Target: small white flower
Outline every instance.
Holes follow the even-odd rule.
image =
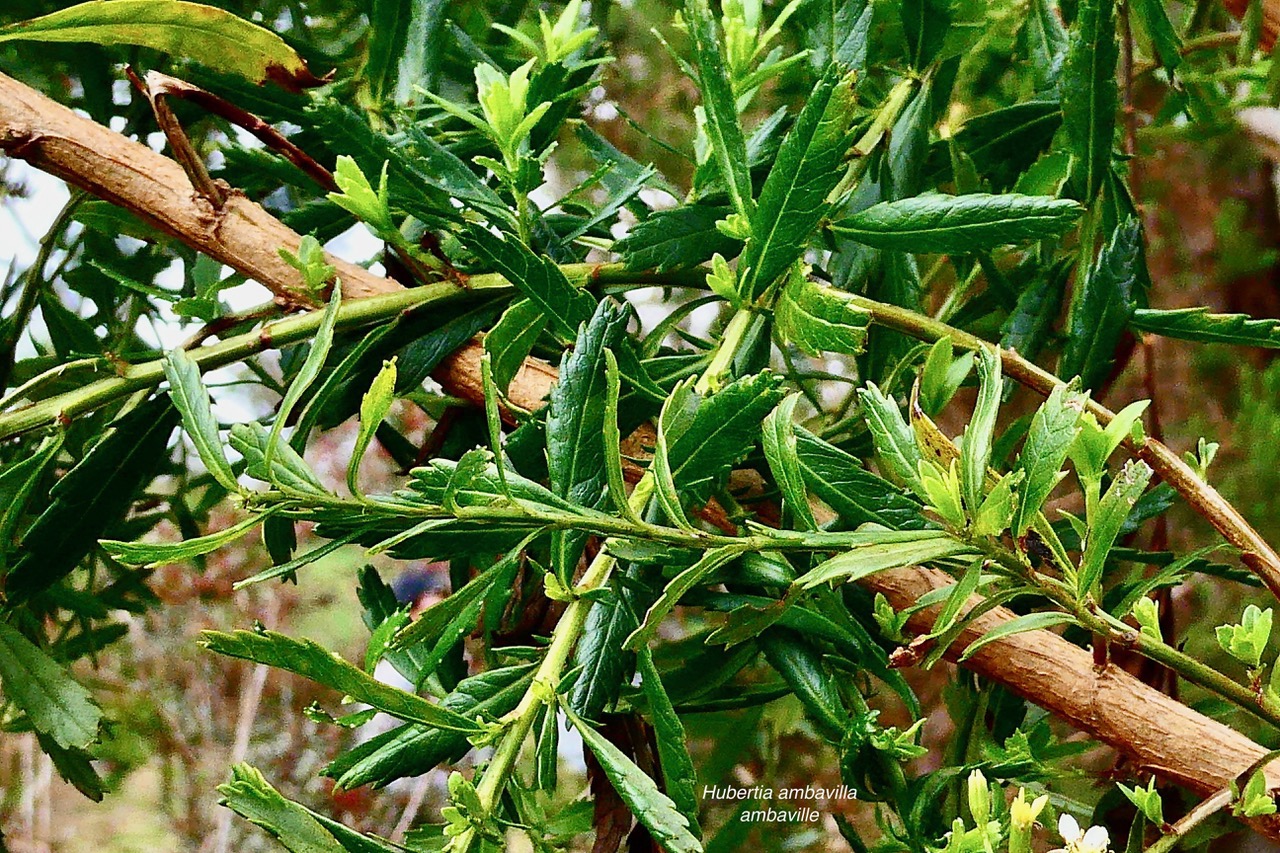
[[[1065,843],[1065,848],[1060,851],[1053,851],[1053,853],[1107,853],[1110,841],[1108,831],[1102,826],[1092,826],[1086,831],[1082,831],[1078,823],[1074,817],[1064,813],[1059,817],[1058,830]]]

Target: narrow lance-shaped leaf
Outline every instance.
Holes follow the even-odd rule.
[[[1139,308],[1133,312],[1130,325],[1134,328],[1172,338],[1209,343],[1219,343],[1275,349],[1280,349],[1280,320],[1265,318],[1255,319],[1243,314],[1228,314],[1212,313],[1206,306],[1164,310]]]
[[[1133,310],[1134,295],[1140,273],[1142,238],[1142,229],[1138,220],[1131,218],[1118,225],[1085,278],[1082,286],[1076,289],[1070,311],[1067,340],[1058,370],[1064,378],[1079,376],[1085,389],[1093,389],[1108,376],[1113,363],[1115,351]]]
[[[707,552],[702,558],[667,583],[662,594],[648,610],[642,624],[624,641],[623,648],[633,651],[648,643],[661,622],[674,608],[682,597],[706,577],[716,570],[742,555],[743,549],[737,546],[724,546]]]
[[[743,292],[747,299],[754,298],[783,274],[802,254],[814,230],[829,208],[827,197],[843,177],[845,156],[852,141],[855,105],[852,75],[843,75],[838,66],[833,65],[819,82],[782,144],[762,188],[749,240],[740,263],[744,273]]]
[[[0,685],[5,697],[25,713],[36,731],[45,734],[64,749],[84,749],[97,740],[103,716],[90,693],[45,652],[8,623],[0,621]]]
[[[169,395],[182,417],[184,427],[205,466],[217,482],[229,491],[235,493],[239,488],[235,475],[224,454],[216,420],[213,415],[209,394],[202,381],[199,368],[184,348],[177,348],[168,353],[163,362],[164,371],[170,385]]]
[[[1116,76],[1118,49],[1115,27],[1114,0],[1081,0],[1069,36],[1069,45],[1063,67],[1061,85],[1065,128],[1074,159],[1073,180],[1075,195],[1090,203],[1097,195],[1110,168],[1118,104],[1118,88]]]
[[[484,337],[484,349],[491,356],[494,381],[498,388],[505,392],[547,324],[546,315],[536,303],[526,298],[517,301],[505,310],[498,322]]]
[[[1088,522],[1078,580],[1078,592],[1081,597],[1092,592],[1095,585],[1100,578],[1108,555],[1125,520],[1150,481],[1152,470],[1143,462],[1130,460],[1112,482]]]
[[[951,23],[951,3],[946,0],[901,0],[900,4],[904,34],[906,38],[908,58],[914,68],[922,70],[933,61],[943,46]]]
[[[59,432],[44,439],[31,454],[6,466],[0,474],[0,550],[0,577],[4,574],[14,546],[16,531],[47,465],[57,456],[65,438],[65,433]]]
[[[245,458],[247,474],[266,482],[273,483],[292,490],[317,494],[326,494],[327,490],[303,459],[288,442],[279,444],[271,461],[271,468],[269,472],[266,467],[266,452],[270,434],[257,422],[234,424],[229,433],[230,445]]]
[[[860,353],[866,341],[870,315],[854,303],[851,296],[829,285],[813,281],[797,268],[793,272],[775,304],[775,323],[779,337],[785,342],[792,343],[808,354],[816,356],[824,351],[851,355]]]
[[[1017,496],[1017,503],[1011,529],[1016,539],[1022,537],[1034,522],[1037,514],[1055,487],[1065,474],[1062,467],[1079,431],[1079,422],[1084,408],[1084,395],[1060,385],[1054,388],[1049,397],[1035,413],[1018,461],[1018,469],[1026,474]]]
[[[397,376],[396,357],[386,361],[362,399],[360,407],[360,426],[347,469],[347,485],[353,495],[361,495],[358,478],[360,464],[378,428],[390,410],[391,405],[394,401]]]
[[[669,853],[701,853],[703,847],[689,829],[689,822],[670,799],[660,791],[656,783],[630,760],[621,750],[600,734],[570,708],[564,706],[566,715],[585,743],[590,748],[610,782],[640,823],[648,830],[654,841]]]
[[[635,523],[641,522],[636,510],[631,507],[622,465],[621,437],[618,420],[620,389],[620,376],[615,356],[611,350],[606,349],[604,353],[606,364],[606,397],[603,424],[604,464],[610,498],[616,510],[625,518]]]
[[[958,660],[959,663],[967,660],[988,644],[1002,640],[1020,633],[1041,630],[1058,625],[1076,623],[1075,617],[1067,613],[1047,611],[1024,614],[1003,623],[985,633],[966,648]]]
[[[1055,0],[1030,0],[1027,17],[1020,36],[1030,57],[1037,93],[1057,89],[1062,67],[1068,47],[1068,33],[1062,23]]]
[[[177,542],[163,543],[132,542],[112,540],[104,540],[100,543],[112,556],[124,563],[137,566],[158,566],[188,560],[214,551],[234,541],[263,522],[265,516],[250,516],[222,530],[213,532],[206,535]]]
[[[745,140],[737,111],[731,83],[727,75],[728,65],[707,0],[686,0],[683,8],[694,52],[703,109],[713,154],[719,167],[736,212],[750,220],[754,211],[754,206]]]
[[[958,196],[931,193],[898,201],[882,202],[832,224],[831,229],[838,235],[873,247],[917,253],[958,254],[989,250],[1004,245],[1059,236],[1071,228],[1084,209],[1072,200],[1012,193],[997,195],[977,193]]]
[[[907,529],[923,527],[924,521],[920,513],[921,506],[912,496],[888,481],[864,469],[860,460],[798,426],[795,431],[797,440],[797,453],[804,481],[812,492],[835,511],[846,529],[853,529],[869,521],[891,529]]]
[[[200,641],[202,646],[220,654],[264,664],[298,674],[339,691],[343,694],[401,719],[429,726],[466,732],[480,731],[479,727],[474,721],[416,695],[382,683],[364,671],[310,640],[294,638],[266,630],[260,631],[237,631],[231,634],[209,631],[203,632]]]
[[[661,272],[692,267],[705,262],[718,253],[728,257],[737,255],[740,242],[716,229],[716,222],[729,216],[731,208],[725,206],[693,204],[654,212],[632,228],[624,238],[613,245],[613,251],[622,254],[624,263],[628,269]]]
[[[921,455],[912,430],[903,418],[895,400],[886,396],[871,382],[866,387],[858,390],[859,396],[878,457],[893,477],[911,486],[917,495],[924,493],[919,474]]]
[[[922,530],[918,531],[867,531],[865,543],[856,545],[848,551],[830,559],[811,570],[795,582],[801,588],[808,589],[830,582],[855,582],[881,571],[974,553],[973,548],[959,541],[942,531]]]
[[[319,375],[324,366],[332,340],[341,298],[340,282],[335,282],[330,299],[325,307],[320,326],[311,342],[307,357],[285,394],[272,425],[264,452],[263,469],[271,471],[272,462],[280,443],[281,432],[293,409],[306,391]]]
[[[688,819],[691,832],[696,836],[702,835],[698,824],[698,801],[696,791],[697,775],[687,747],[685,730],[664,687],[650,650],[646,646],[641,648],[637,656],[637,667],[641,677],[641,685],[647,701],[657,743],[659,760],[665,789],[679,811]]]
[[[1169,16],[1164,0],[1133,0],[1131,10],[1151,41],[1160,62],[1165,68],[1172,72],[1180,65],[1182,58],[1182,42]]]
[[[980,379],[979,392],[973,415],[964,432],[961,455],[962,465],[962,480],[965,502],[971,515],[976,514],[982,502],[995,427],[1003,388],[1001,373],[1001,362],[998,355],[984,347],[979,352],[978,364]]]
[[[273,32],[217,7],[181,0],[93,0],[0,29],[0,42],[15,40],[54,42],[87,42],[106,45],[134,45],[186,57],[226,73],[235,74],[259,84],[272,81],[291,89],[321,85],[297,53]]]
[[[812,530],[818,527],[809,504],[797,449],[798,443],[795,428],[794,413],[800,398],[798,394],[787,397],[763,422],[762,442],[771,472],[782,493],[785,507],[789,509],[799,527]]]
[[[245,763],[232,767],[232,780],[218,787],[222,804],[261,828],[279,841],[284,848],[294,853],[346,853],[346,849],[302,806],[287,799],[269,784],[259,771]]]

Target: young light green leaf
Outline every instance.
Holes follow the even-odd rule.
[[[135,45],[191,59],[208,67],[261,84],[270,81],[292,90],[320,85],[325,81],[315,77],[298,54],[273,32],[217,7],[180,0],[92,0],[0,29],[0,42],[15,40],[51,42],[87,42],[105,45]]]
[[[1076,196],[1088,204],[1095,198],[1110,170],[1118,103],[1117,65],[1118,45],[1115,28],[1114,0],[1081,0],[1069,36],[1069,45],[1062,71],[1061,87],[1065,128],[1074,159],[1072,179]]]
[[[8,623],[0,621],[0,685],[6,698],[26,714],[33,728],[66,749],[84,749],[97,741],[103,716],[90,693],[44,651]]]
[[[659,760],[665,789],[678,810],[689,822],[690,831],[696,836],[702,835],[698,823],[697,774],[688,750],[685,730],[662,683],[650,649],[645,645],[640,648],[637,655],[637,669],[641,676],[641,685],[648,704],[648,709],[656,737]]]
[[[735,211],[751,221],[754,207],[746,145],[735,102],[733,90],[727,71],[729,67],[707,0],[684,0],[684,15],[693,48],[707,131],[715,159],[719,167]]]
[[[823,352],[859,354],[865,344],[870,317],[869,313],[855,304],[851,296],[829,285],[813,281],[798,266],[792,272],[775,305],[775,321],[778,334],[783,341],[792,343],[808,354],[816,356]]]
[[[621,436],[618,421],[620,386],[620,376],[615,356],[611,350],[606,349],[604,353],[606,373],[606,393],[603,423],[604,464],[609,494],[614,506],[621,516],[638,525],[641,521],[637,513],[630,505],[622,464]]]
[[[1025,477],[1017,495],[1017,504],[1011,530],[1015,538],[1021,538],[1032,524],[1044,503],[1065,474],[1062,468],[1068,454],[1080,431],[1079,425],[1084,406],[1085,396],[1065,386],[1056,386],[1046,401],[1035,413],[1019,458],[1017,470],[1024,472]]]
[[[238,492],[240,488],[233,471],[224,454],[216,420],[213,416],[209,394],[201,379],[199,367],[183,348],[177,348],[168,352],[163,361],[164,372],[170,384],[169,395],[182,417],[184,427],[205,466],[216,481],[230,492]]]
[[[505,392],[547,324],[547,318],[539,306],[529,299],[520,299],[507,308],[494,326],[484,337],[484,349],[491,356],[494,382],[499,390]]]
[[[300,675],[339,691],[344,695],[403,720],[437,728],[466,732],[480,731],[481,727],[474,721],[414,694],[387,685],[311,640],[294,638],[267,630],[228,633],[203,631],[199,641],[202,646],[220,654],[264,664]]]
[[[671,461],[670,446],[673,435],[677,436],[691,424],[699,401],[694,391],[695,379],[691,377],[674,389],[664,405],[658,419],[653,457],[649,465],[654,481],[654,496],[664,514],[671,523],[684,530],[693,529],[684,512]]]
[[[805,589],[833,582],[856,582],[880,571],[925,563],[929,561],[974,554],[973,549],[942,531],[925,530],[917,531],[877,531],[867,531],[865,543],[856,545],[846,552],[826,561],[799,578],[795,583]]]
[[[1263,655],[1269,643],[1273,624],[1273,610],[1269,607],[1264,610],[1253,604],[1245,606],[1240,624],[1218,626],[1215,633],[1219,644],[1223,650],[1247,666],[1254,669],[1260,666]]]
[[[625,754],[566,705],[564,709],[567,717],[595,756],[609,781],[637,819],[648,830],[654,841],[669,853],[702,853],[703,847],[690,830],[689,821],[669,798],[661,792],[655,782],[632,762]]]
[[[937,415],[951,399],[972,370],[975,359],[974,352],[965,352],[958,358],[953,358],[953,348],[950,336],[944,336],[931,347],[919,377],[919,402],[926,414]]]
[[[1072,615],[1060,612],[1044,611],[1021,615],[1002,623],[986,633],[966,647],[959,659],[959,663],[967,660],[985,646],[1018,634],[1065,624],[1073,624],[1077,621]]]
[[[384,362],[382,369],[375,377],[369,389],[362,398],[360,409],[360,426],[347,469],[347,485],[352,494],[358,496],[362,494],[358,482],[359,466],[378,428],[387,415],[394,400],[397,377],[396,357]]]
[[[958,196],[930,193],[897,201],[882,202],[832,224],[831,229],[839,236],[877,248],[923,254],[961,254],[989,250],[1004,245],[1059,236],[1071,228],[1084,209],[1072,200],[1012,193],[997,195],[977,193]]]
[[[661,595],[647,611],[642,624],[630,634],[623,644],[623,648],[632,651],[647,645],[661,622],[674,608],[685,594],[710,574],[743,554],[743,547],[729,545],[708,551],[702,558],[668,582]]]
[[[1265,318],[1255,319],[1243,314],[1228,314],[1212,313],[1208,307],[1201,306],[1180,309],[1162,310],[1141,308],[1134,311],[1130,323],[1133,328],[1176,339],[1276,349],[1280,347],[1280,320]]]
[[[306,391],[318,376],[323,368],[332,340],[341,298],[341,284],[335,281],[331,297],[324,310],[320,326],[311,342],[307,357],[286,392],[277,412],[263,452],[263,469],[270,472],[273,468],[273,459],[280,443],[281,432],[293,409]]]
[[[763,422],[762,441],[768,464],[775,480],[782,492],[785,506],[796,520],[797,526],[811,530],[817,529],[817,523],[810,507],[797,450],[798,442],[795,430],[794,413],[800,398],[798,394],[787,397]]]
[[[1083,283],[1073,294],[1067,331],[1068,335],[1058,372],[1064,378],[1079,376],[1085,389],[1093,389],[1110,374],[1116,347],[1133,311],[1142,261],[1142,226],[1136,218],[1131,217],[1118,225],[1100,252]]]
[[[976,513],[981,505],[990,459],[991,449],[1003,388],[1000,356],[985,347],[979,351],[978,362],[980,381],[979,392],[971,420],[964,430],[961,453],[962,467],[962,481],[966,506],[971,514]]]
[[[834,63],[818,83],[782,144],[762,188],[749,239],[739,265],[744,270],[743,295],[749,300],[755,298],[781,276],[800,257],[819,222],[829,209],[827,198],[843,176],[845,159],[855,126],[854,113],[853,74],[844,74]]]
[[[229,433],[229,441],[232,447],[244,457],[247,464],[246,473],[264,482],[276,484],[291,490],[318,495],[328,494],[327,490],[300,455],[287,443],[280,443],[272,459],[270,471],[266,468],[266,450],[269,440],[268,432],[257,422],[234,424]]]
[[[871,382],[866,387],[858,390],[859,396],[878,456],[882,463],[897,480],[910,486],[918,494],[923,494],[919,473],[919,465],[922,458],[912,430],[903,418],[895,400],[886,396]]]
[[[203,536],[172,543],[152,543],[133,541],[102,540],[101,544],[114,558],[128,565],[141,566],[159,566],[183,561],[212,552],[234,541],[263,522],[265,515],[252,515],[229,527]]]
[[[974,517],[973,529],[975,534],[981,536],[998,536],[1011,526],[1015,509],[1015,491],[1025,476],[1023,471],[1017,470],[1005,473],[986,495]]]
[[[1097,507],[1097,511],[1087,519],[1088,524],[1078,578],[1078,594],[1082,597],[1094,591],[1094,585],[1100,579],[1107,557],[1124,522],[1149,482],[1153,471],[1143,462],[1130,460],[1112,482]]]

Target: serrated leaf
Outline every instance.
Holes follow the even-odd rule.
[[[26,511],[31,498],[49,463],[56,458],[65,438],[65,434],[60,432],[44,439],[38,447],[27,456],[8,465],[0,473],[0,577],[4,573],[15,544],[18,525]]]
[[[1159,60],[1164,67],[1172,72],[1180,65],[1182,58],[1182,40],[1178,35],[1170,19],[1163,0],[1134,0],[1132,10],[1141,28],[1145,30]]]
[[[247,660],[292,672],[337,690],[356,701],[362,702],[398,718],[428,726],[464,732],[474,732],[482,730],[474,721],[414,694],[408,693],[381,682],[359,668],[310,640],[293,638],[271,631],[241,631],[231,633],[206,631],[201,634],[200,644],[216,653]]]
[[[686,733],[666,691],[649,649],[645,647],[641,649],[637,657],[637,667],[641,677],[641,686],[648,703],[648,709],[654,730],[659,760],[665,789],[680,813],[688,819],[690,831],[696,836],[702,835],[698,823],[698,801],[696,793],[697,776],[686,742]]]
[[[616,242],[612,248],[623,256],[623,262],[628,269],[662,272],[693,267],[705,262],[718,253],[730,258],[739,253],[740,242],[716,229],[716,222],[726,218],[732,212],[730,207],[692,204],[654,212],[633,227],[623,239]]]
[[[647,611],[641,625],[627,637],[623,644],[624,649],[634,651],[643,646],[647,646],[662,620],[672,611],[682,597],[713,572],[742,555],[744,548],[730,545],[710,550],[690,567],[682,571],[666,584],[661,595]]]
[[[1002,190],[1013,185],[1049,146],[1063,119],[1060,103],[1056,100],[1035,100],[1000,108],[968,119],[956,133],[955,139],[972,161],[979,174],[989,177],[994,188]]]
[[[100,544],[115,558],[128,565],[153,567],[183,561],[210,553],[234,541],[263,522],[264,516],[250,516],[224,529],[202,536],[171,543],[151,543],[135,541],[102,540]]]
[[[911,486],[917,495],[922,493],[919,472],[921,454],[912,430],[903,418],[895,400],[884,395],[876,385],[870,383],[858,393],[877,454],[882,464],[898,480]]]
[[[1081,597],[1093,592],[1095,585],[1101,577],[1107,557],[1126,519],[1149,482],[1153,471],[1144,463],[1130,459],[1112,482],[1097,506],[1097,510],[1087,519],[1088,525],[1080,566],[1077,590]]]
[[[370,22],[366,50],[367,61],[361,73],[375,100],[390,99],[402,104],[413,94],[415,85],[428,84],[439,58],[431,43],[439,36],[447,5],[443,0],[374,0],[369,15]]]
[[[5,579],[6,594],[12,599],[23,598],[48,588],[71,572],[94,547],[105,531],[124,519],[134,499],[167,460],[167,442],[179,417],[168,399],[157,396],[121,416],[79,462],[50,489],[51,502],[23,536],[19,560]]]
[[[1139,221],[1131,218],[1119,224],[1102,249],[1083,282],[1074,294],[1068,324],[1068,337],[1057,373],[1065,378],[1079,376],[1085,390],[1097,387],[1110,373],[1116,348],[1133,311],[1135,288],[1139,280],[1143,234]]]
[[[788,630],[775,628],[761,635],[760,644],[768,662],[781,676],[801,703],[809,716],[828,738],[837,739],[849,726],[848,713],[841,700],[838,687],[824,667],[821,657],[815,648],[798,635]]]
[[[1063,476],[1062,467],[1080,429],[1079,424],[1084,408],[1085,396],[1059,384],[1035,413],[1019,458],[1017,470],[1024,471],[1025,477],[1017,496],[1017,505],[1011,527],[1014,538],[1021,538],[1035,521],[1036,515]]]
[[[690,37],[706,121],[706,127],[713,153],[736,212],[750,220],[754,211],[753,198],[746,145],[728,72],[729,65],[707,0],[685,0],[684,15]]]
[[[1026,359],[1034,361],[1043,349],[1053,331],[1053,326],[1059,315],[1066,288],[1066,280],[1070,267],[1064,262],[1040,269],[1019,295],[1015,307],[1002,327],[1001,347],[1017,352]]]
[[[522,558],[523,547],[515,547],[500,560],[474,577],[446,598],[430,607],[397,634],[391,644],[392,650],[403,650],[422,643],[434,642],[447,625],[474,603],[482,600],[497,582],[512,574],[512,569],[518,567]]]
[[[1061,78],[1064,124],[1074,159],[1073,183],[1076,196],[1089,203],[1096,197],[1110,169],[1119,97],[1117,79],[1118,45],[1115,28],[1114,0],[1080,0],[1071,30]]]
[[[182,417],[184,427],[205,466],[217,482],[233,494],[240,490],[235,475],[224,453],[217,422],[213,415],[209,394],[202,381],[199,367],[183,348],[176,348],[164,357],[163,367],[170,386],[169,395]]]
[[[959,254],[984,251],[1008,244],[1059,236],[1071,228],[1084,209],[1074,201],[1043,196],[1029,196],[1013,193],[997,195],[979,193],[957,196],[931,193],[898,201],[882,202],[832,224],[831,229],[839,236],[878,248],[916,253]]]
[[[1212,313],[1208,307],[1200,306],[1181,309],[1136,309],[1129,324],[1134,328],[1172,338],[1208,343],[1219,343],[1276,349],[1280,347],[1280,320],[1263,318],[1255,319],[1243,314],[1226,314]]]
[[[1030,0],[1027,18],[1020,35],[1030,58],[1037,92],[1045,92],[1057,89],[1069,43],[1067,31],[1060,18],[1056,0]]]
[[[910,529],[922,527],[924,522],[920,514],[921,506],[900,488],[864,469],[858,459],[801,428],[796,428],[797,452],[803,478],[809,489],[839,515],[843,528],[852,529],[870,521],[891,529]]]
[[[574,505],[595,509],[604,502],[606,475],[604,453],[604,434],[607,385],[605,351],[618,346],[626,330],[628,312],[608,298],[598,304],[589,322],[579,331],[574,348],[562,362],[558,380],[550,395],[546,421],[548,476],[553,493]],[[552,569],[564,583],[571,580],[587,536],[579,531],[556,531],[551,536]]]
[[[859,581],[873,574],[890,569],[920,564],[935,560],[973,554],[973,548],[953,538],[945,532],[931,530],[903,531],[869,530],[862,535],[863,541],[845,552],[822,563],[799,578],[795,583],[805,589],[835,582],[843,583]]]
[[[519,299],[505,310],[497,323],[484,337],[484,351],[490,355],[494,381],[498,389],[505,392],[547,324],[546,316],[538,305],[529,299]]]
[[[855,126],[855,100],[852,77],[833,65],[821,78],[782,144],[762,188],[754,217],[751,222],[752,232],[740,262],[740,268],[744,270],[743,295],[748,300],[755,298],[788,270],[802,255],[815,229],[830,207],[827,198],[843,177],[845,161]]]
[[[347,486],[353,495],[361,494],[358,482],[359,466],[378,428],[386,417],[394,400],[397,381],[396,359],[394,357],[384,363],[382,368],[375,377],[369,389],[362,398],[360,406],[359,429],[347,468]]]
[[[1003,387],[1000,357],[985,347],[979,351],[978,364],[980,379],[979,393],[971,420],[964,430],[961,453],[962,481],[966,506],[971,514],[976,513],[981,506],[994,433]]]
[[[319,495],[329,494],[323,484],[298,453],[287,443],[279,443],[271,461],[271,470],[268,474],[265,465],[266,450],[269,442],[269,433],[257,422],[234,424],[229,433],[229,441],[232,447],[244,457],[247,464],[246,473],[264,482],[273,483],[292,490]]]
[[[785,399],[765,418],[762,431],[762,443],[771,472],[782,493],[785,508],[790,511],[800,528],[812,530],[818,527],[810,506],[798,455],[798,444],[794,414],[800,395],[792,395]]]
[[[5,697],[25,713],[36,731],[46,735],[64,749],[84,749],[97,741],[103,717],[91,694],[45,652],[7,622],[0,621],[0,681]]]
[[[334,282],[331,296],[324,310],[319,328],[311,341],[307,356],[288,388],[278,408],[265,446],[263,467],[269,469],[279,446],[282,429],[296,405],[324,367],[332,341],[341,299],[341,282]]]
[[[1047,611],[1024,614],[1002,623],[967,646],[957,662],[964,662],[986,645],[997,642],[1020,633],[1044,629],[1058,625],[1076,623],[1076,618],[1067,613]]]
[[[183,0],[93,0],[0,29],[0,42],[15,40],[54,42],[88,42],[105,45],[134,45],[185,57],[225,73],[237,74],[255,83],[275,82],[291,90],[322,84],[309,70],[299,55],[273,32],[219,8]]]
[[[794,344],[805,352],[815,356],[823,352],[857,354],[861,352],[866,340],[870,314],[855,304],[850,295],[829,285],[813,281],[798,271],[790,277],[775,305],[775,320],[778,333],[782,340]]]
[[[621,750],[600,734],[569,707],[564,706],[566,715],[596,758],[609,781],[638,820],[648,830],[654,841],[669,853],[701,853],[703,847],[689,829],[689,821],[666,795],[661,792],[656,783],[630,760]]]

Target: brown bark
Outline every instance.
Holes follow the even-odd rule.
[[[174,162],[83,117],[11,79],[0,74],[0,149],[127,209],[163,231],[263,284],[283,299],[295,300],[301,282],[298,273],[279,258],[278,248],[296,250],[300,237],[256,204],[234,193],[220,213],[196,194],[182,169]],[[1204,795],[1219,789],[1264,754],[1264,749],[1239,733],[1196,712],[1112,666],[1096,671],[1090,654],[1046,630],[1023,633],[988,645],[963,665],[1005,686],[1129,756],[1139,765]],[[900,609],[913,604],[921,594],[951,581],[943,573],[925,569],[904,569],[875,575],[865,583]],[[472,341],[442,363],[435,376],[449,392],[482,405],[483,397],[478,377],[479,344]],[[519,373],[508,392],[513,402],[526,410],[540,407],[557,375],[552,366],[532,359]],[[400,285],[332,257],[348,295],[360,296],[393,291]],[[1013,618],[1011,611],[998,609],[975,621],[954,645],[953,656],[986,631]],[[1268,819],[1252,822],[1261,833],[1280,841],[1280,820]],[[921,632],[932,627],[932,612],[914,615],[910,627]]]

